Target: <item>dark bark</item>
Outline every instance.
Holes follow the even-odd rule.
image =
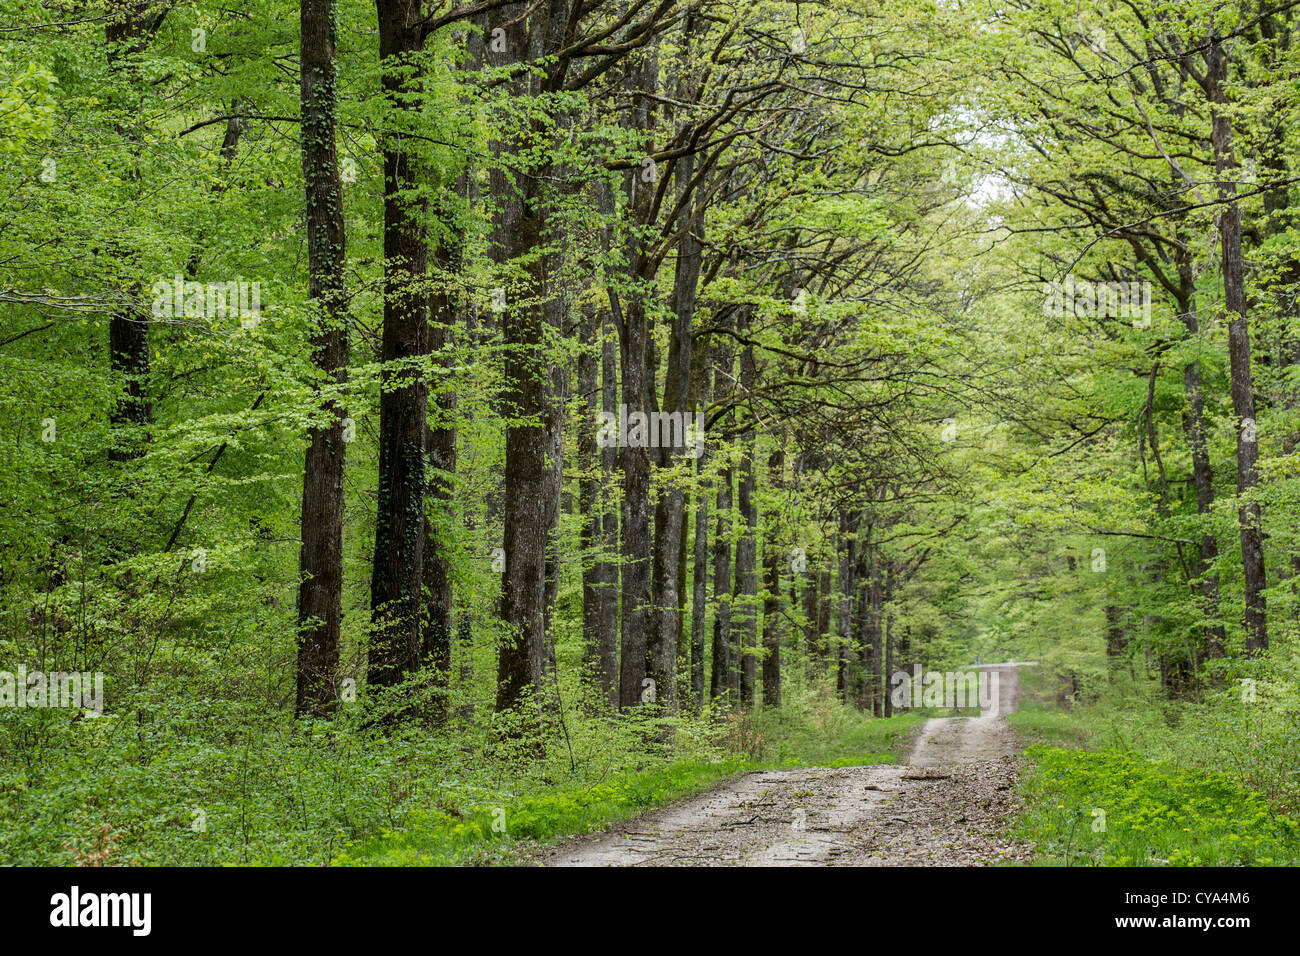
[[[716,523],[714,542],[714,592],[715,612],[712,647],[712,667],[710,685],[710,698],[716,700],[729,697],[731,685],[732,597],[732,555],[731,551],[732,469],[725,466],[717,476]]]
[[[690,667],[692,699],[697,711],[703,706],[705,683],[705,637],[709,552],[708,530],[710,486],[703,478],[708,462],[709,453],[707,443],[696,463],[699,486],[695,497],[692,616],[690,643]],[[707,406],[710,395],[710,379],[707,362],[699,362],[700,370],[697,400],[700,406]],[[697,355],[705,356],[708,350],[701,348]]]
[[[829,566],[824,566],[818,573],[817,633],[818,637],[818,672],[824,675],[831,659],[831,634],[830,636],[832,574]]]
[[[648,638],[649,675],[659,688],[659,701],[667,712],[676,711],[676,671],[684,596],[681,589],[684,568],[685,492],[679,483],[673,481],[662,494],[656,506],[653,593],[654,614],[650,623]],[[693,205],[688,201],[682,204],[678,227],[685,230],[679,249],[673,292],[673,317],[662,411],[681,415],[684,423],[688,412],[693,352],[692,330],[698,281],[702,263],[702,242],[695,229],[689,227]],[[689,182],[694,168],[694,155],[688,155],[679,161],[676,172],[679,182]],[[660,467],[672,467],[676,455],[675,450],[660,448]]]
[[[646,689],[652,570],[651,508],[649,499],[651,458],[648,447],[624,447],[620,453],[624,479],[622,559],[622,617],[620,671],[620,706],[626,709],[641,703]],[[643,284],[653,279],[642,228],[650,219],[655,186],[641,181],[641,167],[634,167],[626,175],[632,229],[627,246],[628,273],[630,290],[621,313],[620,332],[622,368],[622,399],[629,412],[650,413],[653,377],[649,372],[649,316]],[[650,95],[654,92],[656,73],[653,58],[645,57],[628,72],[628,92],[633,104],[626,121],[629,129],[647,139],[652,125],[653,107]],[[656,681],[655,695],[669,692]]]
[[[856,549],[856,561],[853,573],[855,588],[853,615],[853,630],[856,636],[856,660],[850,664],[856,664],[855,687],[858,706],[867,711],[871,709],[869,670],[869,665],[871,646],[870,623],[871,605],[870,596],[871,553],[869,544],[870,538],[868,534],[860,534]]]
[[[763,624],[762,639],[764,654],[762,664],[762,697],[764,706],[778,707],[781,703],[780,619],[781,601],[780,569],[782,556],[775,531],[775,524],[770,516],[767,520],[764,544],[764,571],[763,586],[765,593],[763,612]],[[779,449],[769,455],[768,465],[773,485],[779,487],[785,454]]]
[[[1193,479],[1197,500],[1197,510],[1204,520],[1209,520],[1214,500],[1213,473],[1208,451],[1206,431],[1201,367],[1199,361],[1192,361],[1183,368],[1185,406],[1183,426],[1190,453]],[[1223,657],[1225,645],[1225,633],[1220,611],[1218,574],[1213,571],[1218,555],[1216,536],[1207,529],[1199,537],[1197,574],[1207,625],[1205,630],[1204,653],[1207,658]],[[1200,331],[1195,306],[1195,279],[1189,246],[1185,240],[1176,251],[1179,294],[1177,305],[1183,322],[1190,337]]]
[[[620,569],[618,564],[620,508],[616,507],[615,477],[618,466],[618,448],[612,446],[601,449],[602,501],[602,553],[605,559],[602,564],[600,604],[598,612],[601,668],[601,679],[612,708],[617,710],[619,703],[619,603]],[[607,320],[601,353],[602,371],[602,399],[604,408],[612,411],[617,408],[619,394],[618,365],[619,349],[616,328]]]
[[[893,603],[895,592],[895,574],[894,569],[891,564],[887,569],[883,597],[885,610],[884,631],[884,663],[883,716],[890,717],[894,715],[894,705],[890,691],[892,687],[891,678],[895,670],[894,614]]]
[[[150,352],[147,320],[126,310],[112,313],[109,323],[110,366],[115,377],[121,376],[125,389],[110,414],[110,423],[117,432],[109,456],[111,461],[124,462],[141,457],[144,453],[144,430],[152,421],[152,405],[147,393],[150,370]]]
[[[426,435],[426,448],[429,509],[425,520],[426,536],[421,638],[423,663],[432,668],[436,695],[432,701],[429,716],[437,721],[446,717],[446,696],[451,677],[453,630],[457,631],[457,640],[468,649],[472,638],[468,609],[461,607],[459,626],[454,628],[456,605],[450,559],[444,548],[437,524],[450,528],[455,521],[454,495],[457,464],[457,395],[450,381],[455,361],[452,351],[458,325],[463,325],[468,339],[473,322],[470,298],[461,293],[465,268],[465,217],[478,192],[474,171],[467,166],[457,177],[454,195],[440,211],[441,241],[436,256],[438,279],[429,303],[430,343],[440,384],[433,396],[435,412]],[[484,63],[485,46],[482,33],[470,32],[466,48],[466,68],[477,69]],[[467,651],[461,661],[462,678],[466,677],[470,661]],[[468,107],[468,97],[461,100]]]
[[[381,144],[384,167],[384,256],[382,358],[385,365],[381,376],[377,523],[371,586],[372,632],[368,675],[371,683],[387,687],[399,682],[420,664],[421,595],[424,582],[427,399],[427,378],[416,365],[428,354],[430,343],[426,281],[428,249],[423,225],[427,202],[412,198],[417,182],[414,160],[401,136],[389,134]],[[417,27],[419,10],[405,0],[377,0],[383,90],[393,110],[415,110],[412,99],[422,80],[413,74],[409,61],[422,44],[422,31]]]
[[[462,272],[463,240],[454,216],[445,216],[444,245],[438,250],[437,259],[442,285],[430,300],[430,343],[442,385],[434,397],[435,416],[426,433],[428,512],[425,519],[424,579],[421,631],[422,663],[432,669],[436,695],[431,702],[429,717],[440,721],[446,714],[446,690],[450,678],[454,601],[451,563],[441,544],[437,523],[450,527],[454,519],[454,479],[457,466],[456,394],[449,382],[454,359],[451,354],[459,308],[456,293],[451,291],[455,276]]]
[[[559,412],[554,400],[556,370],[546,351],[546,326],[557,324],[557,291],[549,276],[550,256],[542,253],[549,198],[543,185],[550,179],[551,163],[545,162],[517,171],[521,194],[507,219],[512,220],[513,254],[524,258],[523,277],[508,300],[503,319],[505,347],[505,384],[503,402],[513,422],[507,429],[503,512],[505,561],[501,613],[511,635],[502,646],[498,662],[497,710],[504,710],[525,703],[529,686],[540,709],[545,678],[553,663],[547,628],[549,612],[548,593],[553,593],[556,570],[549,545],[559,513]],[[529,19],[525,40],[528,59],[548,63],[539,73],[528,77],[530,95],[553,92],[561,86],[567,71],[567,60],[553,58],[562,47],[569,18],[568,0],[551,0],[544,12]],[[550,134],[540,117],[534,120],[527,139],[534,142]],[[517,156],[525,151],[521,142],[513,151]]]
[[[816,673],[821,673],[824,660],[821,648],[821,638],[819,628],[819,594],[820,574],[809,559],[809,565],[800,578],[802,593],[802,611],[804,619],[804,635],[805,651],[808,661]]]
[[[855,575],[856,563],[855,542],[852,532],[855,520],[850,513],[841,511],[836,541],[838,558],[838,590],[837,623],[838,635],[836,685],[845,704],[851,702],[850,649],[853,638],[853,608],[857,585]]]
[[[108,418],[115,433],[109,455],[110,461],[125,462],[141,457],[144,453],[145,430],[152,421],[152,406],[149,397],[150,353],[147,319],[128,307],[112,313],[109,319],[109,353],[111,370],[123,383],[123,390]],[[116,66],[120,60],[142,53],[161,26],[169,6],[144,2],[120,3],[105,26],[108,62]],[[118,126],[118,130],[138,155],[140,138],[136,130]],[[130,179],[138,179],[141,173],[134,164],[125,172]],[[126,68],[133,81],[139,81],[139,74],[133,64]],[[131,285],[139,298],[140,282],[132,278]],[[129,259],[132,255],[128,250],[121,250],[122,259]]]
[[[327,385],[340,388],[346,381],[349,345],[345,284],[345,225],[336,143],[337,102],[333,0],[303,0],[301,7],[301,141],[306,200],[309,294],[319,310],[318,327],[311,340],[313,361]],[[345,443],[343,433],[346,413],[339,398],[323,404],[324,421],[308,430],[301,512],[301,542],[299,566],[296,714],[322,716],[335,706],[341,620]]]
[[[728,697],[732,686],[731,669],[736,663],[731,657],[733,584],[732,573],[732,543],[731,538],[733,469],[727,464],[720,468],[716,480],[716,513],[713,558],[713,593],[715,609],[712,649],[712,667],[710,681],[710,696],[712,700]],[[715,404],[724,405],[730,402],[734,388],[734,370],[735,360],[733,339],[725,333],[733,319],[732,313],[728,311],[718,319],[724,333],[712,341]],[[717,421],[719,430],[726,431],[734,416],[729,412]]]
[[[617,707],[615,692],[617,649],[612,639],[614,634],[605,634],[605,607],[610,597],[617,598],[610,588],[609,572],[612,566],[603,550],[605,543],[604,532],[606,485],[607,476],[602,467],[602,451],[596,443],[596,416],[602,409],[602,391],[600,385],[600,369],[602,362],[602,324],[600,312],[593,306],[584,307],[581,334],[582,350],[578,363],[579,389],[585,400],[586,411],[578,432],[577,447],[578,459],[584,469],[579,481],[580,539],[583,557],[582,579],[583,595],[583,630],[586,666],[596,686],[604,697]],[[607,644],[613,647],[613,661],[609,657]]]
[[[1229,102],[1225,86],[1229,70],[1220,35],[1213,33],[1205,53],[1207,93],[1214,107],[1211,133],[1220,198],[1225,203],[1218,215],[1224,290],[1228,327],[1231,394],[1237,421],[1237,494],[1248,498],[1257,483],[1258,442],[1255,433],[1255,404],[1252,380],[1249,330],[1241,242],[1241,214],[1236,198],[1237,166],[1233,150],[1233,127],[1227,107]],[[1264,590],[1266,586],[1261,510],[1258,502],[1247,501],[1238,509],[1245,588],[1246,653],[1258,653],[1268,648]]]
[[[744,708],[754,706],[757,671],[756,649],[757,639],[757,509],[755,501],[755,479],[754,452],[757,421],[753,406],[753,395],[756,382],[756,371],[753,347],[747,344],[740,354],[740,382],[743,395],[750,410],[749,426],[742,440],[742,454],[738,487],[738,507],[743,526],[737,547],[736,568],[738,599],[733,644],[739,656],[739,701]],[[749,315],[745,312],[741,326],[742,333],[748,333]]]
[[[877,717],[883,716],[882,668],[883,662],[883,560],[878,551],[871,555],[870,581],[868,587],[867,632],[868,647],[864,649],[864,662],[868,689],[865,696],[872,714]]]

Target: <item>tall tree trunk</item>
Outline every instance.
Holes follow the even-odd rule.
[[[1208,449],[1205,424],[1202,373],[1199,361],[1193,361],[1184,366],[1185,411],[1183,417],[1183,425],[1190,452],[1193,482],[1197,498],[1197,511],[1203,520],[1209,520],[1214,500],[1213,474]],[[1207,619],[1204,654],[1208,658],[1223,657],[1225,644],[1225,633],[1220,611],[1218,574],[1213,571],[1218,556],[1217,541],[1211,530],[1202,531],[1198,544],[1199,561],[1197,570],[1204,609]],[[1198,334],[1199,325],[1195,307],[1195,282],[1190,245],[1184,240],[1175,252],[1179,281],[1178,310],[1190,337]]]
[[[781,600],[780,569],[782,556],[777,539],[775,523],[770,516],[766,521],[766,530],[764,542],[764,575],[763,586],[765,591],[762,638],[764,653],[762,665],[763,706],[779,707],[781,702],[780,614]],[[784,460],[784,452],[778,448],[769,455],[768,466],[773,486],[780,486]]]
[[[336,144],[337,99],[333,0],[303,0],[301,7],[301,76],[300,95],[302,160],[306,197],[309,295],[319,309],[318,327],[311,341],[313,360],[326,384],[339,389],[346,383],[349,346],[345,285],[345,225]],[[301,506],[301,542],[299,566],[296,714],[322,716],[335,704],[341,623],[345,441],[343,433],[346,414],[340,397],[324,402],[325,422],[309,428]]]
[[[474,170],[467,165],[457,177],[455,191],[445,208],[439,210],[439,218],[444,227],[436,258],[438,279],[429,303],[430,344],[442,384],[435,396],[436,413],[426,435],[427,475],[431,514],[426,514],[423,620],[421,626],[423,663],[432,668],[436,693],[429,716],[441,721],[446,715],[452,653],[453,619],[456,605],[450,559],[433,518],[437,516],[447,528],[455,521],[454,495],[457,464],[457,396],[450,381],[456,360],[452,353],[458,324],[463,321],[468,337],[472,305],[459,290],[464,286],[466,234],[462,223],[478,194]],[[482,33],[471,30],[466,42],[466,68],[479,70],[484,62],[485,46]],[[468,614],[462,609],[458,640],[468,646],[471,637]],[[467,109],[472,109],[471,98],[463,96],[460,103]]]
[[[710,686],[710,699],[728,698],[732,687],[731,670],[736,663],[731,657],[733,580],[732,575],[732,545],[731,536],[733,471],[728,458],[716,477],[716,514],[714,544],[713,592],[715,608]],[[714,378],[716,405],[725,406],[730,403],[734,389],[734,343],[726,333],[733,314],[728,310],[719,320],[724,325],[723,334],[713,340],[715,374]],[[724,432],[735,416],[730,411],[717,422]]]
[[[585,395],[589,419],[585,420],[578,436],[578,460],[587,473],[580,483],[579,499],[582,516],[583,574],[583,631],[587,665],[593,681],[613,711],[619,708],[618,640],[619,569],[616,559],[619,547],[619,518],[613,481],[618,462],[618,449],[612,442],[598,448],[594,418],[601,411],[616,414],[619,402],[618,345],[614,323],[608,311],[593,304],[582,311],[586,324],[582,331],[583,352],[579,362],[580,387]],[[596,201],[603,217],[612,213],[612,192],[604,183],[596,185]],[[602,231],[607,252],[609,240],[607,229]]]
[[[895,572],[892,563],[887,566],[883,598],[885,610],[884,633],[884,665],[883,716],[890,717],[894,715],[894,704],[890,693],[891,679],[895,669],[894,614],[893,601],[895,593]]]
[[[150,370],[150,351],[147,319],[134,313],[130,308],[112,312],[109,321],[109,352],[110,366],[115,378],[120,377],[125,387],[108,418],[116,434],[108,454],[111,461],[126,462],[144,455],[143,429],[152,422],[152,406],[148,394]],[[122,57],[142,53],[161,25],[170,7],[141,2],[118,3],[105,26],[108,63],[116,65]],[[136,129],[119,126],[118,131],[131,145],[134,155],[138,157],[140,138]],[[140,179],[138,163],[127,170],[128,179]],[[134,81],[140,80],[138,71],[132,64],[126,68]],[[129,261],[135,254],[122,249],[122,258]],[[138,291],[140,284],[138,279],[130,279],[132,287]]]
[[[853,636],[853,607],[857,586],[855,578],[856,558],[854,538],[852,532],[855,522],[854,516],[846,511],[841,511],[836,541],[838,558],[838,595],[837,618],[838,639],[836,684],[842,699],[846,704],[851,702],[850,652]]]
[[[1240,208],[1236,200],[1237,166],[1233,150],[1233,131],[1225,86],[1229,67],[1222,46],[1222,37],[1214,33],[1206,50],[1207,94],[1214,105],[1211,135],[1221,199],[1225,204],[1218,215],[1225,303],[1228,318],[1229,358],[1232,402],[1237,419],[1237,494],[1245,499],[1256,486],[1258,449],[1250,353],[1250,342],[1242,256]],[[1264,591],[1266,586],[1261,511],[1259,503],[1243,501],[1238,513],[1245,585],[1246,653],[1257,653],[1268,648]]]
[[[869,712],[871,708],[869,668],[871,645],[871,593],[871,561],[870,534],[859,534],[853,579],[856,586],[854,605],[854,630],[857,635],[857,666],[856,685],[858,706]]]
[[[596,685],[608,700],[613,675],[605,670],[605,660],[602,652],[601,605],[604,598],[606,559],[600,552],[603,543],[603,474],[599,464],[601,451],[596,440],[596,417],[601,410],[600,367],[601,315],[594,306],[588,305],[582,309],[581,343],[583,348],[578,360],[579,388],[587,408],[577,435],[577,454],[582,472],[579,482],[580,540],[582,554],[583,632],[586,667]]]
[[[513,423],[507,427],[503,516],[505,562],[501,614],[511,634],[502,646],[498,662],[497,710],[505,710],[525,703],[529,686],[539,710],[552,657],[548,637],[548,547],[558,515],[559,413],[553,401],[556,372],[545,351],[546,327],[557,323],[559,293],[547,271],[552,259],[542,251],[549,197],[543,185],[551,178],[552,164],[542,162],[519,173],[521,199],[513,211],[516,254],[524,260],[523,277],[507,305],[503,320],[506,350],[504,400]],[[568,0],[551,0],[544,12],[533,13],[527,28],[527,60],[548,64],[528,81],[530,94],[553,93],[563,86],[568,60],[554,58],[563,45],[568,18]],[[525,140],[535,142],[547,138],[547,127],[541,118],[534,120]],[[523,142],[516,144],[516,155],[527,152]]]
[[[430,718],[441,721],[446,715],[446,691],[450,678],[454,599],[450,557],[445,552],[434,519],[435,515],[447,527],[454,521],[454,478],[457,466],[456,395],[449,382],[455,362],[451,352],[454,342],[458,298],[451,285],[462,271],[463,237],[455,227],[450,227],[437,256],[442,286],[430,299],[430,342],[440,376],[446,381],[435,397],[436,417],[426,432],[426,448],[429,509],[425,519],[424,578],[421,635],[423,663],[433,669],[433,678],[437,693],[431,704]],[[454,221],[453,212],[446,218]]]
[[[680,483],[674,481],[663,491],[655,508],[654,614],[650,624],[648,640],[649,675],[659,688],[659,702],[669,714],[676,710],[676,674],[683,596],[680,587],[685,557],[682,543],[685,526],[685,493]],[[693,351],[692,331],[697,287],[702,264],[702,242],[692,224],[692,203],[685,201],[677,224],[684,232],[679,248],[673,293],[673,317],[662,411],[680,416],[683,428],[688,418]],[[675,173],[679,183],[688,184],[694,171],[694,154],[689,154],[679,160]],[[659,466],[672,467],[675,456],[673,449],[660,447]],[[688,454],[701,454],[704,435],[694,436],[700,445],[687,449]]]
[[[395,685],[420,664],[421,595],[424,583],[425,517],[424,502],[428,387],[424,372],[411,366],[423,360],[429,351],[430,339],[425,281],[429,256],[423,223],[428,202],[411,198],[417,186],[414,164],[402,136],[390,134],[381,143],[384,166],[384,255],[382,361],[379,438],[378,507],[371,589],[372,632],[368,680],[379,686]],[[410,100],[422,82],[409,61],[422,45],[423,35],[418,25],[419,9],[405,0],[377,0],[383,90],[393,110],[413,110],[419,107]]]
[[[600,642],[601,676],[612,710],[619,707],[619,604],[620,568],[618,563],[620,510],[616,505],[615,477],[618,466],[618,449],[612,445],[601,449],[602,505],[602,552],[600,605],[598,614]],[[601,353],[602,369],[602,400],[605,410],[616,411],[619,397],[618,365],[619,351],[617,332],[610,319],[605,326]]]
[[[1106,640],[1106,651],[1108,659],[1112,665],[1123,655],[1127,645],[1127,641],[1122,621],[1120,608],[1114,604],[1108,604],[1105,608],[1105,618],[1107,623]]]
[[[690,642],[690,667],[692,700],[697,711],[703,706],[705,683],[705,629],[706,625],[709,546],[708,532],[710,487],[704,477],[709,459],[707,443],[696,461],[697,488],[695,502],[692,619]],[[708,408],[711,378],[707,361],[708,348],[702,347],[696,352],[703,360],[696,363],[699,368],[697,404],[701,408]]]
[[[734,642],[740,656],[739,681],[739,701],[744,708],[754,706],[757,671],[756,649],[757,639],[757,509],[755,499],[755,478],[754,453],[757,422],[753,394],[756,383],[756,368],[752,344],[742,349],[740,361],[740,379],[745,401],[750,413],[750,422],[742,441],[741,471],[738,489],[738,508],[744,524],[737,548],[736,571],[739,596],[739,624]],[[742,314],[741,332],[748,333],[749,315],[747,311]]]
[[[820,575],[817,569],[810,566],[800,576],[802,591],[802,609],[804,620],[804,635],[805,651],[810,668],[816,673],[821,673],[823,658],[820,650],[819,623],[819,598],[818,589],[820,581]]]
[[[817,606],[818,634],[819,673],[825,674],[831,659],[831,603],[832,573],[830,567],[827,565],[822,567],[818,575],[818,602]]]
[[[621,457],[624,476],[621,658],[620,663],[620,706],[626,709],[641,703],[646,692],[652,565],[651,515],[649,498],[651,461],[648,447],[623,447]],[[642,286],[653,279],[642,227],[650,221],[655,185],[642,181],[640,166],[628,171],[626,182],[632,226],[627,249],[631,289],[621,315],[622,397],[629,415],[636,412],[649,415],[653,377],[649,373],[649,315]],[[628,92],[633,102],[627,126],[644,139],[648,139],[653,114],[652,99],[658,74],[653,58],[646,56],[628,74]],[[656,683],[655,695],[667,691]]]
[[[863,658],[866,664],[869,689],[868,697],[873,715],[877,717],[883,716],[882,668],[883,664],[883,584],[884,580],[883,557],[878,550],[872,555],[868,598],[869,602],[868,617],[869,657]]]
[[[715,612],[712,647],[712,666],[710,686],[710,698],[715,700],[728,697],[731,686],[731,674],[732,584],[731,524],[733,473],[728,465],[722,469],[717,477],[716,524],[714,543],[714,592]]]

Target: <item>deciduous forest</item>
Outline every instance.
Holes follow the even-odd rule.
[[[579,862],[620,862],[585,835],[710,791],[792,779],[767,836],[720,850],[723,862],[813,860],[1138,866],[1300,864],[1300,132],[1300,3],[1191,0],[300,0],[0,0],[0,863],[48,866],[549,864],[556,840]],[[975,800],[949,837],[823,840],[812,823],[839,800],[829,767],[919,814]],[[951,700],[926,673],[978,675],[1002,701]],[[718,862],[697,845],[656,862]]]

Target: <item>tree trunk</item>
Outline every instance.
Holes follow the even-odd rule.
[[[143,429],[152,422],[152,407],[148,395],[150,356],[147,318],[133,314],[130,308],[112,312],[109,321],[109,356],[112,373],[123,380],[124,389],[108,418],[115,433],[108,455],[112,462],[125,462],[141,457],[144,452]],[[124,53],[141,53],[159,29],[169,9],[167,5],[119,4],[105,26],[108,62],[114,65]],[[138,152],[140,139],[136,129],[118,127],[118,131]],[[125,172],[130,179],[139,179],[139,169],[134,165]],[[128,260],[133,256],[129,251],[121,250],[122,259]],[[130,67],[132,78],[140,79],[134,67]],[[131,283],[138,289],[139,281],[132,278]]]
[[[612,708],[616,710],[619,704],[619,602],[620,570],[618,562],[620,510],[615,505],[615,476],[618,465],[618,449],[612,445],[601,449],[602,504],[602,551],[600,604],[598,613],[600,641],[601,679]],[[616,410],[619,396],[617,331],[607,321],[602,346],[602,392],[604,408],[611,411]]]
[[[853,635],[853,605],[857,587],[854,573],[856,565],[855,543],[852,532],[856,520],[849,512],[841,511],[837,540],[837,552],[839,556],[838,573],[838,638],[836,683],[842,700],[846,703],[851,703],[850,651]]]
[[[887,568],[883,598],[886,611],[884,625],[884,664],[883,717],[891,717],[894,713],[894,706],[890,690],[892,686],[891,678],[895,670],[894,619],[893,601],[895,590],[895,574],[892,564]]]
[[[696,461],[696,472],[698,484],[695,503],[692,617],[690,644],[690,666],[692,698],[697,711],[703,706],[705,683],[705,637],[709,550],[708,532],[710,487],[703,477],[707,467],[709,453],[707,443]],[[710,377],[707,362],[701,362],[698,402],[700,407],[707,407],[710,395]]]
[[[546,227],[548,197],[543,184],[550,180],[551,165],[544,161],[519,173],[520,197],[508,216],[507,234],[513,234],[513,253],[524,260],[523,276],[507,302],[503,320],[505,355],[504,404],[513,423],[507,427],[503,505],[505,568],[500,612],[509,632],[498,657],[497,711],[514,708],[527,702],[530,687],[539,719],[546,675],[553,663],[548,638],[548,593],[553,593],[555,568],[549,567],[552,583],[548,585],[548,547],[558,515],[559,414],[553,400],[555,372],[545,350],[545,328],[557,322],[557,293],[547,273],[551,258],[541,248]],[[568,0],[551,0],[544,12],[530,17],[524,42],[528,60],[542,62],[560,51],[568,18]],[[568,60],[550,59],[540,73],[527,77],[529,96],[555,92],[563,84]],[[537,118],[524,138],[532,143],[546,138],[546,124]],[[522,141],[514,146],[516,155],[527,151]]]
[[[877,717],[883,716],[882,668],[883,664],[883,559],[878,551],[872,554],[870,580],[868,591],[868,637],[870,641],[869,656],[864,656],[864,662],[867,666],[868,698],[872,714]]]
[[[431,704],[430,716],[437,722],[446,715],[446,690],[450,677],[454,599],[450,560],[440,543],[440,537],[431,514],[426,514],[425,529],[423,618],[421,627],[422,663],[432,668],[436,695]],[[457,466],[457,434],[454,426],[457,400],[448,382],[435,396],[436,417],[426,432],[428,494],[431,512],[449,527],[454,520],[454,478]],[[456,294],[450,290],[451,278],[430,300],[430,344],[441,376],[449,380],[454,362],[452,354],[457,313]],[[463,238],[454,227],[447,230],[448,235],[438,253],[439,272],[446,277],[462,274]]]
[[[756,383],[756,367],[752,345],[746,345],[740,355],[740,382],[750,419],[742,444],[741,472],[738,488],[738,509],[744,523],[737,548],[736,565],[739,618],[733,642],[739,656],[739,699],[742,707],[753,707],[757,672],[756,648],[757,636],[757,510],[754,498],[755,490],[754,454],[757,419],[753,402],[753,394]],[[742,314],[740,329],[744,334],[748,331],[750,317],[747,311]]]
[[[766,521],[766,531],[764,543],[764,573],[763,586],[765,591],[762,638],[764,653],[762,665],[763,706],[779,707],[781,703],[780,614],[781,599],[780,570],[782,554],[776,538],[775,523],[770,516]],[[784,452],[778,449],[770,454],[768,464],[774,487],[780,484],[784,459]]]
[[[814,673],[822,673],[823,656],[820,649],[819,624],[819,592],[820,575],[817,569],[809,567],[800,576],[802,591],[802,608],[804,619],[804,640],[807,659]]]
[[[388,136],[381,145],[384,164],[384,256],[382,358],[379,437],[378,507],[371,589],[372,632],[368,680],[379,686],[393,686],[419,665],[425,534],[424,515],[426,434],[428,389],[424,374],[409,366],[428,355],[430,340],[426,296],[422,288],[429,260],[423,225],[427,203],[410,198],[417,185],[412,160],[399,136]],[[414,109],[408,100],[422,81],[412,73],[408,55],[422,47],[422,34],[414,21],[419,12],[403,0],[377,0],[383,90],[393,109]]]
[[[349,346],[345,285],[345,228],[335,132],[337,104],[333,0],[303,0],[301,7],[301,141],[306,200],[309,295],[320,311],[317,330],[311,340],[313,360],[326,384],[339,388],[346,382]],[[344,427],[345,412],[340,397],[324,402],[325,423],[309,427],[301,505],[301,544],[299,561],[297,681],[295,710],[298,715],[324,716],[335,704],[341,621],[345,442]]]
[[[1233,127],[1226,108],[1228,101],[1225,85],[1229,68],[1222,47],[1222,38],[1215,32],[1205,52],[1208,99],[1214,104],[1211,136],[1221,200],[1227,203],[1218,214],[1225,302],[1228,318],[1229,358],[1232,401],[1237,420],[1237,494],[1244,499],[1251,494],[1257,482],[1258,443],[1256,433],[1247,308],[1242,257],[1240,208],[1236,200],[1237,166],[1233,151]],[[1243,502],[1238,513],[1245,586],[1246,653],[1255,654],[1268,648],[1264,591],[1266,585],[1261,512],[1259,502]]]
[[[650,504],[650,456],[648,447],[623,447],[621,457],[624,476],[621,658],[620,663],[620,706],[626,709],[642,702],[646,689],[649,617],[651,596],[652,552]],[[633,228],[627,247],[630,280],[633,287],[623,310],[621,328],[623,401],[629,414],[637,412],[649,415],[652,378],[648,373],[649,343],[649,316],[645,303],[646,292],[640,285],[652,279],[645,240],[639,229],[650,220],[654,188],[653,184],[641,182],[641,167],[635,167],[626,175]],[[628,123],[631,130],[645,138],[651,129],[652,111],[650,96],[654,91],[656,72],[649,57],[628,75],[629,94],[634,104]],[[655,696],[668,690],[655,685]]]
[[[656,507],[653,605],[655,609],[648,636],[649,675],[659,689],[658,700],[668,714],[676,711],[676,675],[683,596],[680,587],[685,556],[682,543],[685,526],[685,491],[674,481],[662,493]],[[692,331],[698,280],[702,262],[702,241],[691,224],[692,203],[683,203],[677,226],[685,231],[680,245],[673,291],[673,318],[662,412],[680,415],[684,427],[688,417],[693,350]],[[679,161],[675,174],[679,182],[688,183],[694,170],[694,155],[690,153]],[[673,449],[660,448],[660,467],[671,467],[675,456]],[[688,454],[700,454],[693,448],[687,448]],[[695,436],[702,444],[704,436]]]
[[[595,684],[608,700],[614,675],[605,669],[601,627],[608,562],[600,551],[604,543],[603,473],[600,467],[601,451],[596,441],[596,417],[601,410],[600,363],[601,315],[594,306],[586,306],[582,313],[581,342],[583,348],[578,361],[579,389],[585,401],[586,411],[578,431],[577,446],[578,460],[583,470],[579,482],[580,540],[583,559],[582,569],[583,609],[582,619],[586,666]]]
[[[1204,417],[1204,404],[1201,367],[1198,360],[1184,366],[1185,411],[1183,425],[1190,452],[1193,482],[1197,498],[1197,512],[1208,521],[1214,502],[1213,472],[1209,456]],[[1225,634],[1220,611],[1218,575],[1212,570],[1218,558],[1217,539],[1211,531],[1203,531],[1198,542],[1200,589],[1208,624],[1205,631],[1205,658],[1215,658],[1224,656]],[[1179,280],[1178,309],[1190,337],[1200,331],[1195,306],[1195,280],[1189,244],[1184,243],[1175,251]]]
[[[731,659],[732,575],[731,529],[733,471],[730,465],[724,465],[717,477],[716,518],[714,544],[714,590],[715,614],[713,636],[710,697],[715,700],[728,697],[732,685],[731,669],[736,662]],[[714,341],[716,375],[714,379],[717,404],[724,405],[730,401],[733,390],[734,344],[725,331],[732,313],[728,313],[719,319],[724,325],[724,334]],[[733,418],[729,411],[718,423],[725,430]]]

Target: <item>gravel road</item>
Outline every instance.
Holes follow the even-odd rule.
[[[549,866],[745,866],[800,865],[804,866],[985,865],[1000,860],[1027,860],[1030,848],[1003,841],[998,835],[1017,806],[1014,788],[1019,769],[1017,741],[1004,716],[1016,710],[1019,699],[1018,664],[981,666],[998,675],[998,704],[980,717],[930,718],[916,734],[907,764],[753,772],[710,791],[599,833],[563,841],[535,861]]]

